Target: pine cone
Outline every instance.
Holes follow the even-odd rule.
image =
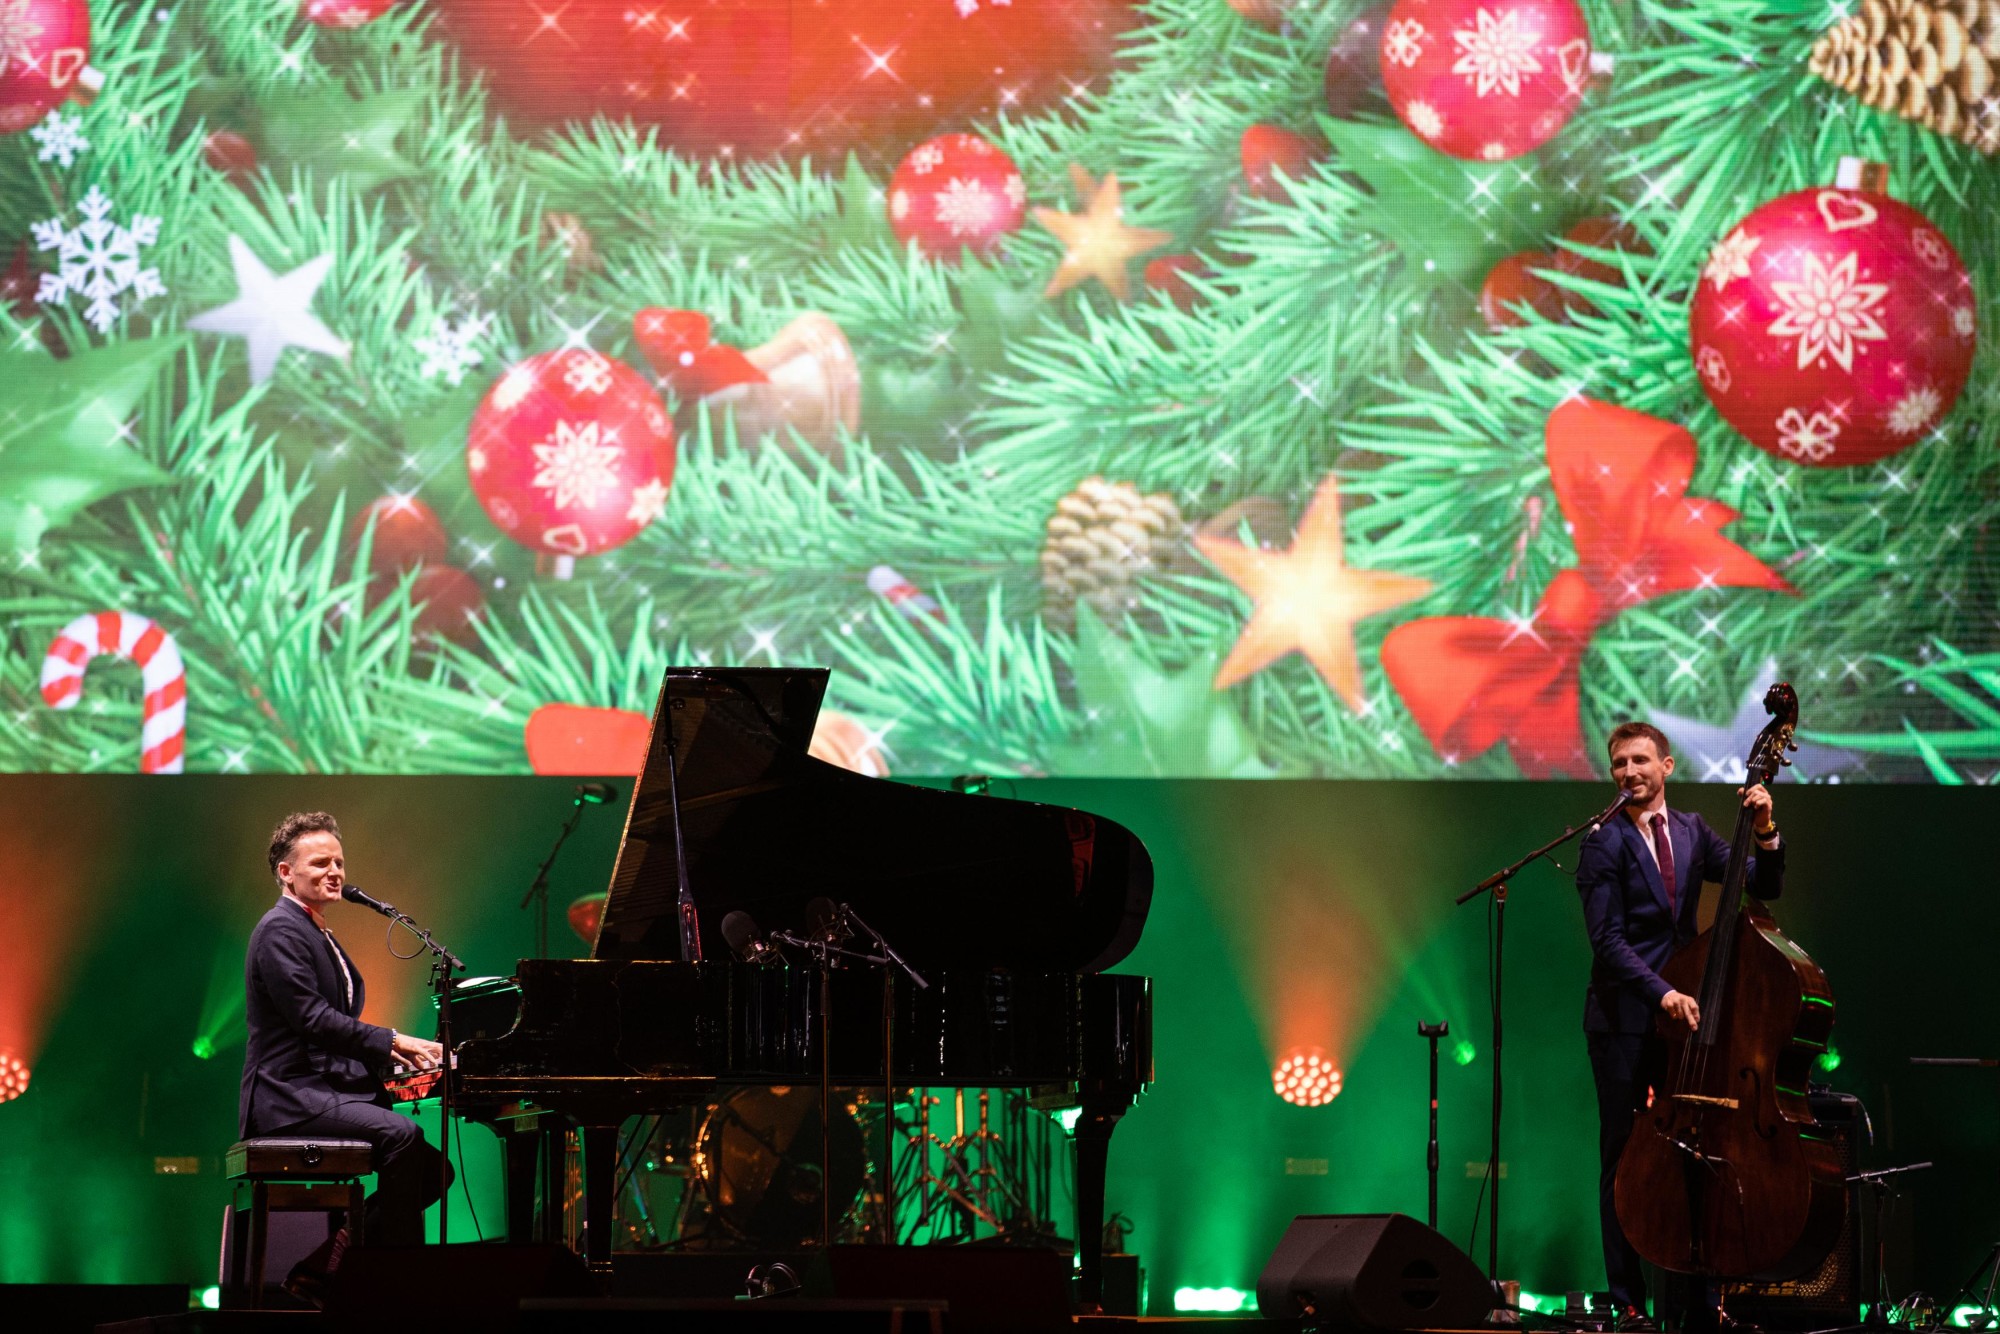
[[[1165,493],[1143,494],[1130,482],[1110,482],[1093,475],[1060,500],[1048,523],[1040,560],[1045,620],[1062,629],[1073,627],[1077,602],[1086,600],[1097,612],[1114,622],[1138,609],[1138,583],[1145,575],[1190,567],[1185,556],[1187,527],[1172,496]]]
[[[1945,137],[1955,138],[1990,156],[2000,151],[2000,87],[1996,87],[1996,72],[2000,72],[2000,0],[1863,0],[1860,12],[1829,29],[1816,41],[1808,65],[1810,71],[1868,105],[1907,118]]]

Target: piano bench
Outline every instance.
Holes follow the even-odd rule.
[[[224,1287],[228,1306],[260,1310],[266,1285],[265,1273],[271,1213],[345,1211],[350,1246],[364,1241],[364,1191],[361,1178],[373,1172],[372,1145],[364,1140],[273,1137],[249,1138],[232,1145],[225,1156],[226,1176],[235,1186],[230,1223],[247,1216],[247,1256],[241,1252],[233,1227],[225,1251]],[[245,1186],[250,1197],[247,1210],[241,1202]]]

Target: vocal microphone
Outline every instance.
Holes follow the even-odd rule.
[[[585,804],[607,804],[617,801],[618,789],[613,784],[598,782],[576,784],[574,791],[579,802]]]
[[[745,912],[738,910],[725,915],[720,924],[720,931],[729,947],[740,961],[752,963],[782,961],[782,953],[778,947],[765,940],[753,918]]]
[[[1585,835],[1594,832],[1615,817],[1628,802],[1631,794],[1626,790],[1621,788],[1617,797],[1606,810],[1589,822]]]
[[[379,900],[368,894],[355,885],[347,884],[342,889],[341,896],[347,901],[372,910],[389,918],[397,918],[402,916],[394,906]]]

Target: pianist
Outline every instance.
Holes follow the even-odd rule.
[[[329,813],[311,812],[288,815],[273,832],[268,851],[269,868],[283,892],[252,932],[246,959],[246,1008],[249,1033],[240,1093],[239,1128],[241,1135],[361,1139],[373,1144],[379,1185],[367,1205],[366,1239],[369,1244],[412,1245],[422,1242],[422,1211],[439,1197],[440,1162],[414,1121],[391,1111],[380,1078],[396,1069],[434,1069],[440,1064],[440,1045],[360,1020],[366,990],[359,970],[328,928],[324,909],[343,900],[344,857],[338,824]],[[317,1298],[346,1245],[345,1228],[292,1272],[286,1286],[300,1295]]]

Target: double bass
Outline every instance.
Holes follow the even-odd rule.
[[[1626,1235],[1640,1255],[1665,1270],[1718,1278],[1778,1281],[1795,1277],[1823,1261],[1838,1240],[1847,1203],[1842,1168],[1832,1137],[1815,1123],[1806,1094],[1812,1062],[1826,1050],[1836,1010],[1823,970],[1780,929],[1766,906],[1743,892],[1756,813],[1740,810],[1714,924],[1672,956],[1661,975],[1674,989],[1697,999],[1700,1023],[1692,1033],[1664,1013],[1659,1021],[1670,1052],[1666,1077],[1636,1121],[1615,1176],[1615,1209]],[[1782,682],[1772,685],[1763,703],[1773,719],[1760,733],[1746,762],[1746,783],[1770,783],[1785,764],[1799,716],[1793,688]]]

